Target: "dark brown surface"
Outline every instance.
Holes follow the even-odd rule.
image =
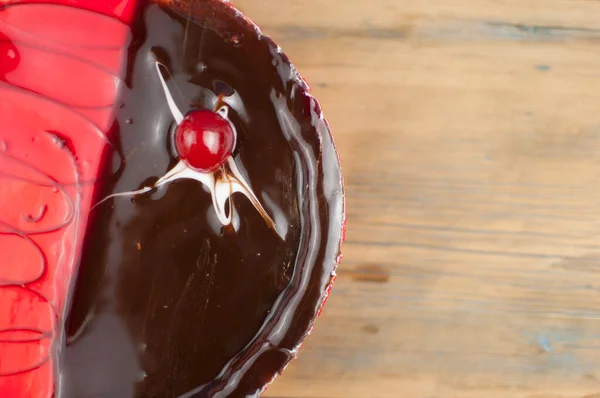
[[[239,134],[234,158],[261,202],[286,234],[282,241],[243,195],[234,196],[235,212],[240,218],[235,228],[222,228],[212,207],[210,194],[200,183],[190,180],[177,181],[140,197],[111,199],[94,209],[68,318],[66,345],[58,356],[62,376],[57,395],[62,398],[99,397],[243,396],[256,393],[294,356],[296,347],[310,329],[332,275],[339,252],[342,217],[342,188],[337,157],[326,125],[315,100],[307,94],[304,83],[271,41],[257,34],[253,26],[236,16],[229,6],[215,1],[204,1],[193,9],[169,11],[157,5],[143,5],[129,55],[127,77],[113,137],[116,151],[106,154],[108,168],[96,195],[97,201],[112,193],[134,190],[151,184],[178,162],[171,145],[173,122],[153,64],[157,60],[165,64],[174,78],[168,82],[182,111],[213,108],[216,95],[237,93],[242,102],[233,106],[230,114]]]

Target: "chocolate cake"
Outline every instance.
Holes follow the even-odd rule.
[[[102,143],[98,145],[98,169],[91,179],[77,166],[74,181],[67,185],[90,190],[88,204],[75,202],[74,211],[86,214],[70,278],[67,272],[56,272],[54,278],[69,278],[64,299],[51,306],[60,320],[50,333],[53,348],[48,356],[52,374],[55,398],[105,397],[241,397],[258,395],[296,354],[300,345],[310,331],[330,289],[339,257],[344,219],[343,187],[338,158],[327,124],[309,88],[279,47],[229,3],[217,0],[137,2],[130,20],[118,22],[130,30],[124,38],[118,89]],[[84,161],[69,133],[51,130],[77,165]]]

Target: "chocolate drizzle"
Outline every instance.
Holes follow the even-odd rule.
[[[112,198],[93,208],[66,326],[66,345],[59,350],[57,397],[217,397],[257,395],[295,355],[299,345],[310,331],[331,283],[339,255],[343,218],[343,191],[338,159],[327,125],[316,100],[282,51],[227,3],[215,0],[196,2],[168,2],[142,5],[129,52],[125,89],[122,95],[106,164],[95,194],[97,199],[151,185],[178,162],[172,141],[174,122],[155,71],[155,62],[165,65],[173,77],[166,82],[184,113],[194,109],[212,109],[221,94],[229,97],[230,117],[239,137],[233,157],[241,173],[277,225],[285,225],[284,239],[268,226],[250,202],[243,195],[234,195],[228,206],[234,209],[233,224],[224,227],[216,217],[209,191],[195,180],[178,180],[134,198]]]

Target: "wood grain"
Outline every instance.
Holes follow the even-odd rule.
[[[323,398],[383,397],[412,398],[600,398],[600,2],[588,0],[369,0],[234,0],[236,5],[278,42],[314,88],[334,131],[346,178],[349,223],[344,258],[332,296],[299,357],[269,389],[266,397]]]

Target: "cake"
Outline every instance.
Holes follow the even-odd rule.
[[[343,186],[337,153],[328,126],[308,86],[278,46],[229,3],[218,0],[186,1],[60,1],[50,4],[39,1],[4,1],[0,7],[0,119],[7,128],[0,129],[0,210],[0,245],[0,253],[9,260],[0,266],[0,395],[29,398],[130,397],[230,397],[259,395],[297,353],[327,297],[339,261],[344,222]]]

